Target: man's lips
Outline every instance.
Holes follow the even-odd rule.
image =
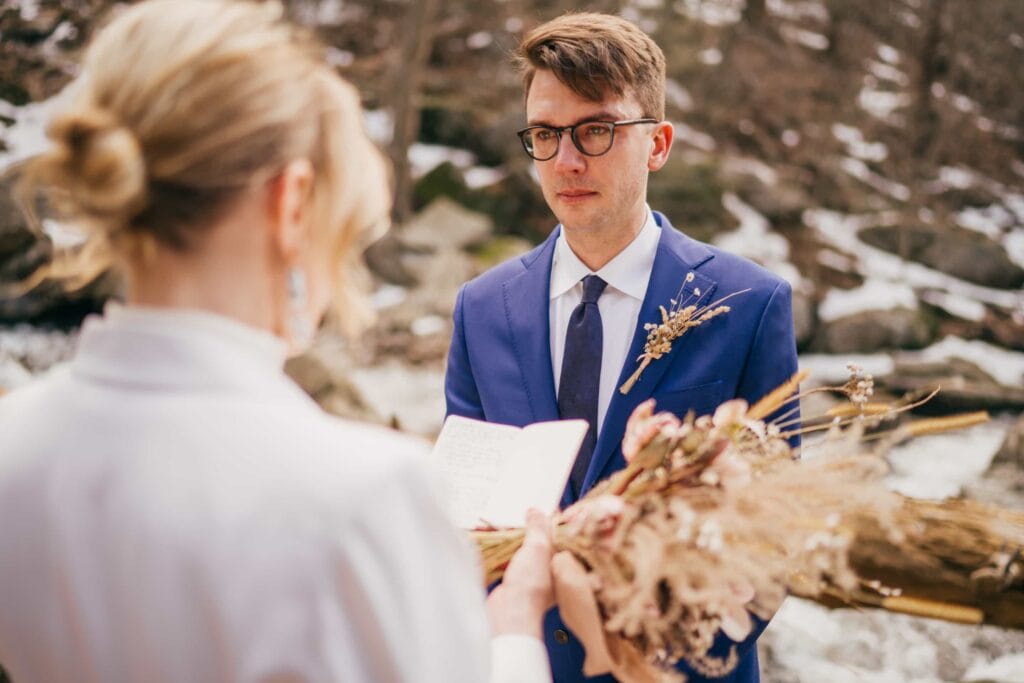
[[[562,190],[557,193],[560,198],[567,201],[577,201],[598,195],[593,191],[578,189],[573,189],[571,190]]]

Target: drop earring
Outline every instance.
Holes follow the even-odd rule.
[[[308,292],[306,277],[305,273],[298,267],[293,267],[288,270],[287,279],[288,319],[288,335],[293,346],[303,349],[308,345],[312,338],[313,332],[307,316]]]

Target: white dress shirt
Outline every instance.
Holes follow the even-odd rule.
[[[480,683],[495,663],[491,681],[550,681],[546,655],[540,640],[520,635],[489,639],[480,570],[465,539],[449,523],[423,467],[427,444],[383,430],[336,419],[325,414],[282,372],[285,344],[268,334],[211,314],[117,308],[85,324],[73,362],[0,399],[0,661],[16,683],[170,683],[299,681]]]
[[[596,273],[608,284],[598,301],[602,322],[603,340],[598,402],[597,430],[599,434],[635,331],[641,306],[646,293],[661,232],[649,207],[645,224],[631,243]],[[563,231],[556,240],[551,274],[549,315],[550,325],[550,345],[556,396],[559,388],[567,327],[572,313],[581,300],[583,292],[581,280],[592,272],[570,248]]]

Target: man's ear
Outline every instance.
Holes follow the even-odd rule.
[[[311,224],[311,200],[314,177],[314,172],[311,162],[306,159],[297,159],[288,163],[279,174],[268,182],[268,207],[271,229],[272,246],[285,262],[294,263],[309,240]]]
[[[653,145],[648,160],[648,170],[653,171],[660,170],[667,162],[674,138],[674,129],[672,124],[667,121],[663,121],[658,124],[653,137]]]

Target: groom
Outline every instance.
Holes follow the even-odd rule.
[[[505,262],[465,285],[457,298],[445,386],[448,413],[518,426],[562,418],[584,418],[592,426],[576,460],[562,503],[571,504],[596,483],[624,466],[621,443],[627,418],[639,403],[653,396],[659,410],[704,415],[725,400],[739,396],[753,402],[790,377],[797,368],[789,284],[752,263],[689,238],[646,204],[648,174],[665,166],[673,141],[673,125],[664,120],[665,61],[661,49],[636,26],[615,16],[570,13],[537,28],[526,37],[518,52],[526,93],[527,127],[518,132],[526,153],[533,158],[544,197],[560,223],[546,241],[526,255]],[[659,306],[702,304],[746,289],[728,302],[733,309],[676,339],[669,353],[650,364],[627,394],[618,389],[635,371],[647,337],[644,324],[661,322]],[[583,681],[583,648],[552,609],[545,621],[545,635],[556,683]],[[758,681],[756,632],[737,645],[720,633],[713,653],[724,657],[736,645],[740,663],[729,677],[713,680],[681,665],[690,682],[714,680],[749,683]],[[610,675],[589,680],[614,681]]]

